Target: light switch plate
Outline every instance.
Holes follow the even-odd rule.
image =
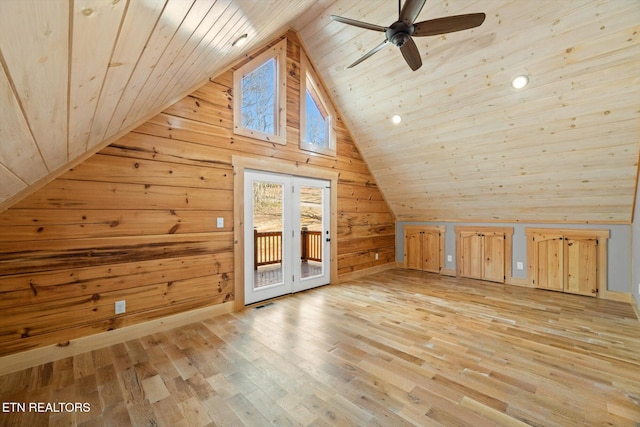
[[[452,255],[447,255],[447,262],[452,262]]]
[[[115,304],[115,314],[122,314],[126,312],[126,301],[124,300],[120,300],[122,301],[116,301]]]
[[[518,270],[522,270],[524,269],[523,262],[517,262],[517,268]]]
[[[224,218],[220,217],[218,217],[217,220],[217,228],[224,228]]]

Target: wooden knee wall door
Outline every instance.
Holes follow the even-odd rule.
[[[444,266],[444,252],[445,230],[445,226],[404,226],[404,267],[410,269],[414,269],[431,272],[439,273]]]
[[[502,283],[511,283],[511,260],[513,227],[490,227],[460,226],[455,228],[456,234],[456,270],[458,276]]]
[[[525,230],[527,238],[527,261],[529,269],[529,277],[531,286],[539,288],[595,297],[601,295],[601,289],[606,289],[607,240],[609,236],[609,230],[546,229],[528,228]]]

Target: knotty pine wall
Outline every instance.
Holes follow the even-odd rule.
[[[243,212],[234,212],[232,155],[271,159],[275,162],[302,163],[339,172],[338,193],[338,272],[343,274],[395,261],[395,221],[347,129],[338,120],[337,153],[336,158],[313,155],[299,149],[299,67],[302,50],[295,33],[288,33],[287,146],[276,145],[234,135],[232,129],[232,69],[226,72],[0,215],[0,356],[41,346],[66,342],[75,338],[233,300],[233,217]],[[127,314],[114,316],[114,301],[125,299]],[[216,217],[224,217],[225,229],[216,229]]]

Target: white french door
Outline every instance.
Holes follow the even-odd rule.
[[[245,305],[330,283],[330,181],[255,171],[245,171],[244,183],[245,265]]]
[[[330,189],[330,182],[324,180],[296,177],[292,177],[293,190],[292,192],[294,221],[293,219],[294,234],[298,239],[293,243],[294,257],[293,293],[328,284],[330,280]]]

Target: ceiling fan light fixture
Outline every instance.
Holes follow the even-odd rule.
[[[391,119],[394,124],[400,124],[402,120],[402,117],[400,115],[396,114],[397,115],[393,115]]]
[[[511,82],[511,86],[515,89],[521,89],[528,85],[529,80],[529,77],[526,75],[517,75]]]
[[[248,38],[248,34],[246,33],[244,33],[233,41],[232,45],[233,47],[240,46],[244,45],[246,42]]]

